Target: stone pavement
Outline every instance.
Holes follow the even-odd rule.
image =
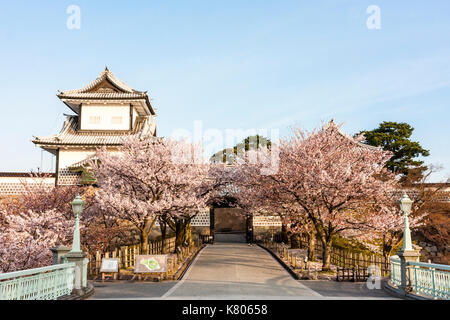
[[[181,281],[171,281],[158,283],[146,282],[141,283],[123,281],[99,283],[95,283],[96,292],[91,299],[211,299],[218,300],[233,299],[237,300],[244,299],[260,300],[265,299],[283,300],[292,299],[395,299],[382,290],[368,290],[364,283],[349,283],[329,281],[294,280],[285,269],[271,256],[263,248],[240,243],[217,243],[208,246],[200,252],[186,273]]]

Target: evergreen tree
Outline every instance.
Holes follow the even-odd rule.
[[[397,174],[402,174],[407,177],[409,173],[420,176],[422,172],[426,170],[427,166],[423,166],[423,161],[414,158],[421,156],[429,156],[429,151],[422,148],[419,142],[413,141],[410,138],[414,129],[410,124],[384,121],[380,124],[378,128],[370,131],[362,131],[366,138],[365,143],[374,146],[381,146],[384,150],[394,152],[392,158],[386,163],[386,167],[393,172]]]
[[[270,140],[262,136],[258,135],[249,136],[235,146],[231,148],[227,148],[220,151],[214,154],[210,159],[215,162],[221,162],[230,164],[234,163],[235,159],[238,155],[239,151],[244,151],[255,150],[259,149],[263,147],[270,149],[271,144]]]

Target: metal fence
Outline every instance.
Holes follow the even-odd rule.
[[[396,286],[400,286],[401,284],[401,262],[398,256],[393,256],[391,257],[390,258],[390,279],[392,284]]]
[[[74,285],[75,267],[75,263],[64,263],[45,267],[0,274],[0,300],[54,300],[60,297],[71,293]]]
[[[450,265],[433,264],[418,262],[408,262],[410,284],[416,293],[423,294],[431,296],[435,299],[441,299],[450,300]]]
[[[434,299],[450,300],[450,265],[435,264],[419,262],[406,262],[406,271],[407,286],[415,293],[431,297]],[[398,287],[402,284],[401,278],[402,274],[401,259],[397,256],[393,256],[391,259],[391,276],[390,278],[391,284]]]

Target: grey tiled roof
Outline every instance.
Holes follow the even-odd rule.
[[[96,162],[98,159],[98,158],[95,154],[90,156],[89,156],[85,159],[75,163],[67,167],[70,169],[85,166],[83,165],[89,164],[90,161]]]
[[[356,140],[352,137],[341,131],[340,126],[335,123],[333,119],[325,125],[324,128],[334,127],[337,128],[338,133],[343,137],[357,144],[358,146],[359,147],[363,149],[375,150],[380,149],[380,147],[374,146],[359,142],[355,141]]]
[[[107,92],[96,92],[78,93],[74,92],[76,93],[70,93],[58,94],[59,97],[64,98],[71,99],[69,98],[75,99],[79,98],[88,99],[141,99],[146,97],[147,96],[143,93],[125,93],[117,92],[113,93]]]
[[[147,134],[151,134],[150,130],[149,117],[139,117],[136,119],[136,123],[132,131],[120,131],[116,132],[112,131],[78,131],[78,116],[67,116],[66,120],[60,133],[48,136],[36,137],[31,141],[38,145],[91,145],[95,146],[110,145],[116,146],[122,144],[122,138],[133,135],[137,135],[141,136]]]
[[[142,94],[146,92],[137,91],[133,89],[129,86],[120,80],[116,77],[114,75],[108,68],[104,68],[106,69],[100,73],[98,77],[87,85],[82,88],[73,90],[69,90],[61,92],[60,95],[67,94],[84,93],[89,92],[93,89],[99,84],[106,79],[121,91],[128,93],[138,93]]]
[[[45,172],[0,172],[0,177],[21,177],[25,178],[34,177],[55,177],[55,173]]]

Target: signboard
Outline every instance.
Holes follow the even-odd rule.
[[[118,272],[119,270],[119,259],[117,258],[103,258],[100,270],[100,272],[109,273]]]
[[[168,255],[166,254],[164,255],[137,255],[135,261],[135,266],[134,273],[152,273],[167,272],[167,261]]]

